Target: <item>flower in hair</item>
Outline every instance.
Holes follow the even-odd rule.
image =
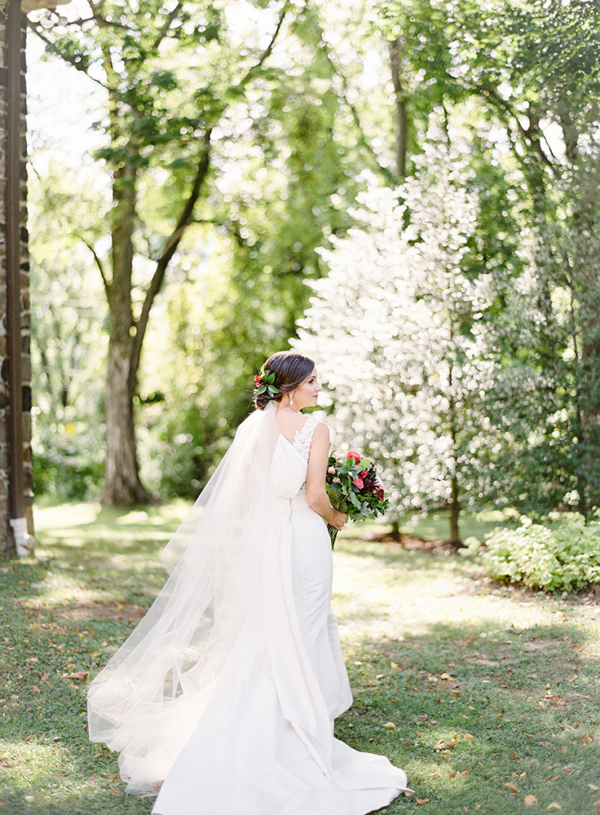
[[[267,369],[263,368],[259,375],[255,375],[254,379],[255,383],[255,388],[254,395],[258,396],[264,393],[271,397],[276,396],[281,391],[274,385],[275,379],[275,374]]]

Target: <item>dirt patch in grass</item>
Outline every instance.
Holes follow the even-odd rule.
[[[357,537],[361,540],[371,542],[384,543],[392,549],[401,550],[408,550],[428,552],[435,554],[451,555],[456,553],[459,547],[455,544],[449,541],[435,540],[426,540],[422,538],[408,534],[402,533],[398,541],[388,533],[380,533],[369,530]]]
[[[147,610],[130,604],[105,604],[98,602],[88,602],[90,603],[72,604],[66,604],[54,608],[53,613],[58,616],[73,621],[110,620],[116,622],[133,622],[142,618],[145,614]]]

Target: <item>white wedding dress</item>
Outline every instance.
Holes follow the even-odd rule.
[[[332,557],[330,541],[324,520],[307,506],[305,481],[312,437],[319,420],[310,415],[292,444],[277,432],[273,409],[264,416],[254,418],[255,430],[240,430],[232,447],[237,449],[205,503],[201,518],[188,525],[192,531],[172,587],[148,624],[139,628],[92,685],[89,699],[90,737],[121,751],[121,773],[133,791],[150,793],[153,781],[163,781],[152,811],[154,815],[364,815],[389,804],[407,786],[405,773],[381,756],[357,752],[333,737],[333,720],[351,705],[352,699],[339,641],[337,622],[331,610]],[[257,488],[243,506],[236,504],[232,470],[243,470],[244,491],[255,478]],[[199,529],[205,541],[218,518],[219,547],[201,548]],[[163,665],[160,683],[149,680],[159,662]],[[227,532],[222,527],[228,502],[232,505]],[[265,448],[261,443],[267,435],[271,441]]]

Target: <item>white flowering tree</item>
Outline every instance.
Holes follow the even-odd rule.
[[[427,157],[427,169],[423,169],[397,190],[375,189],[361,197],[362,209],[354,213],[360,224],[345,237],[334,241],[334,249],[322,253],[329,266],[329,276],[312,284],[315,294],[301,324],[297,346],[317,360],[322,378],[331,389],[335,407],[332,419],[337,438],[371,456],[382,466],[396,516],[401,512],[448,505],[451,511],[451,540],[460,541],[459,509],[473,502],[479,484],[478,457],[487,442],[485,404],[493,375],[494,357],[485,314],[493,298],[490,275],[472,273],[478,249],[476,232],[478,198],[466,189],[460,163],[432,150]]]

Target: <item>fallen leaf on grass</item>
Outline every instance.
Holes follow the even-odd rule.
[[[474,738],[474,736],[468,733],[467,733],[465,734],[464,735],[464,739],[469,740]]]
[[[439,773],[439,771],[434,771],[436,772],[428,773],[429,777],[434,777],[438,775]]]
[[[550,780],[552,781],[556,781],[560,779],[561,777],[562,776],[558,775],[554,777]]]
[[[549,810],[561,810],[562,806],[557,802],[554,802],[547,806],[548,811]]]
[[[569,776],[573,775],[575,773],[575,769],[569,768],[565,768],[567,769],[564,769],[565,774]]]
[[[449,774],[449,778],[452,779],[454,779],[456,777],[457,773],[455,772],[450,772]]]
[[[538,803],[538,799],[533,795],[529,794],[524,797],[524,802],[525,806],[530,806],[534,805]]]
[[[93,755],[93,759],[96,759],[102,757],[103,753],[100,752]]]
[[[593,784],[588,784],[589,789],[593,791],[597,791],[600,789],[597,785]]]
[[[391,730],[395,730],[396,728],[395,724],[393,722],[389,722],[385,724],[384,723],[383,727]]]
[[[445,743],[442,739],[434,745],[432,749],[436,750],[440,750],[445,748]]]
[[[121,794],[115,789],[111,789],[111,794],[119,796],[117,795]]]
[[[595,806],[593,807],[599,807],[600,805],[600,799],[596,801],[595,801],[593,805]]]
[[[424,804],[428,803],[430,799],[426,798],[422,799],[416,799],[416,803],[419,804]]]
[[[520,792],[519,791],[519,789],[515,784],[509,783],[505,783],[504,786],[516,793]]]
[[[82,680],[88,675],[89,671],[77,671],[79,672],[75,672],[68,674],[63,674],[63,677],[66,678],[73,679]]]

